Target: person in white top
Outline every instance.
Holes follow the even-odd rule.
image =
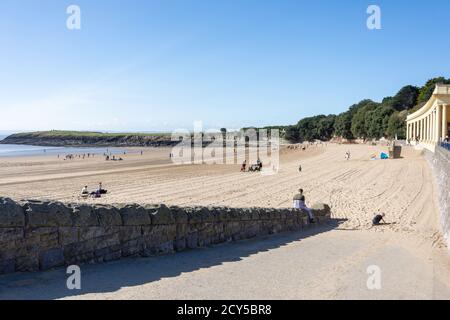
[[[311,209],[306,206],[305,201],[305,197],[303,193],[304,192],[303,189],[299,189],[299,194],[295,195],[293,199],[293,206],[294,208],[303,210],[307,212],[309,219],[310,223],[314,223],[314,216]]]

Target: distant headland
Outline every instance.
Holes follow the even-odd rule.
[[[168,133],[110,133],[79,131],[63,131],[54,130],[47,131],[20,133],[10,135],[0,142],[0,144],[14,144],[25,145],[48,146],[56,147],[69,146],[96,147],[140,147],[144,146],[155,147],[172,146],[178,143],[177,141],[171,141],[171,135]]]

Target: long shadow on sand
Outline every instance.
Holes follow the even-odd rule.
[[[304,231],[284,233],[224,244],[182,252],[170,255],[147,258],[124,259],[109,263],[94,265],[81,265],[81,290],[68,290],[66,284],[68,276],[65,269],[60,269],[44,272],[0,276],[0,300],[13,299],[56,299],[91,293],[102,293],[113,292],[123,287],[131,287],[153,282],[164,278],[175,277],[183,273],[187,273],[204,268],[216,266],[226,262],[235,262],[258,253],[278,248],[303,239],[338,228],[343,221],[334,219],[325,224]]]

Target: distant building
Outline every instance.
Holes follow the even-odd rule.
[[[422,108],[411,114],[407,118],[407,139],[411,141],[412,144],[416,144],[426,148],[434,152],[436,144],[444,139],[449,135],[450,129],[449,120],[450,122],[450,85],[446,85],[438,84],[429,100]]]

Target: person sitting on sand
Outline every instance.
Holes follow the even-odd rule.
[[[314,223],[314,216],[311,209],[306,206],[305,201],[305,197],[303,193],[304,192],[303,189],[299,189],[299,194],[295,195],[293,199],[293,204],[294,208],[303,210],[307,212],[309,220],[310,223]]]
[[[88,188],[89,187],[85,186],[82,188],[81,195],[88,195],[89,193]]]
[[[107,190],[103,189],[102,184],[102,182],[99,182],[99,185],[97,191],[98,194],[106,194],[107,192]]]
[[[387,223],[384,220],[385,215],[386,214],[383,213],[379,214],[375,215],[375,216],[372,221],[372,223],[375,227],[375,225],[380,225],[382,220],[384,222],[382,223]]]

